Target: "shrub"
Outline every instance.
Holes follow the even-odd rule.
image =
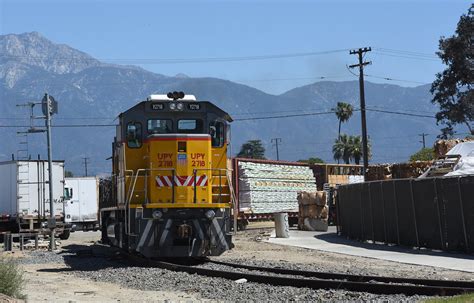
[[[22,294],[22,290],[24,285],[23,273],[15,261],[10,258],[0,256],[0,293],[4,294],[11,297],[22,299],[26,297]]]

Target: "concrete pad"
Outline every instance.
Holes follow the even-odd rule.
[[[266,242],[275,244],[293,246],[330,252],[392,261],[411,264],[438,267],[454,270],[470,272],[474,272],[474,255],[451,253],[421,249],[413,249],[396,246],[392,246],[380,244],[365,243],[347,239],[337,235],[335,226],[330,226],[328,232],[322,232],[290,230],[290,238],[276,238],[274,232]]]

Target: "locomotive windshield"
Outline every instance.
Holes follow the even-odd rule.
[[[148,120],[147,129],[148,133],[151,134],[163,134],[172,133],[173,128],[173,124],[172,120],[168,119],[150,119],[152,120]]]
[[[177,132],[180,133],[193,133],[198,134],[203,133],[203,124],[202,120],[198,119],[184,119],[182,120],[178,120],[178,125]]]

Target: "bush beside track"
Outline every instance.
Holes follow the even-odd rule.
[[[22,294],[24,283],[23,273],[16,262],[10,258],[4,256],[0,256],[0,293],[14,298],[21,299],[26,299],[25,295]]]

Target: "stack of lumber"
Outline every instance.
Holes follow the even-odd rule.
[[[299,214],[298,221],[298,227],[300,230],[317,231],[327,231],[328,225],[328,209],[326,195],[326,191],[307,192],[303,191],[298,193]]]
[[[277,164],[246,162],[239,162],[239,210],[245,212],[256,214],[283,212],[298,212],[298,206],[297,193],[300,191],[316,191],[316,181],[310,168],[306,166],[301,166]]]

